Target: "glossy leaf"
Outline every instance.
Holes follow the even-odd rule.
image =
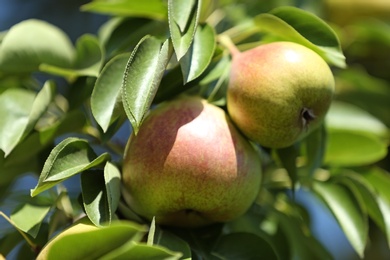
[[[143,235],[146,231],[144,227],[131,222],[114,222],[109,226],[105,226],[95,230],[91,230],[83,232],[64,235],[59,239],[53,242],[47,254],[47,259],[95,259],[100,258],[120,247],[124,244],[130,241],[136,242],[141,240]]]
[[[190,47],[194,37],[198,24],[199,15],[201,10],[201,0],[193,0],[184,2],[180,0],[168,0],[168,17],[170,33],[172,40],[177,59],[180,60],[187,52]]]
[[[279,7],[268,13],[261,14],[255,17],[255,23],[260,29],[260,30],[274,35],[283,40],[296,42],[312,49],[324,58],[325,60],[333,65],[344,68],[346,66],[345,62],[345,58],[342,52],[337,36],[328,24],[316,16],[299,8],[293,7]]]
[[[113,164],[109,162],[107,162],[104,168],[104,175],[105,187],[107,194],[107,198],[109,211],[111,216],[115,216],[114,215],[118,207],[119,202],[121,195],[120,191],[121,189],[121,173],[119,169]]]
[[[105,223],[111,223],[112,216],[108,205],[107,194],[103,173],[101,170],[95,171],[89,170],[81,173],[81,183],[83,203],[84,208],[86,213],[88,217],[94,225],[99,226],[103,225]]]
[[[75,57],[75,50],[69,38],[65,33],[55,26],[43,21],[32,19],[23,21],[13,26],[5,36],[0,46],[0,71],[19,73],[27,73],[38,70],[39,65],[43,63],[55,66],[67,68],[71,66]]]
[[[255,259],[260,256],[265,259],[278,259],[278,258],[274,250],[267,241],[259,237],[254,234],[248,233],[233,233],[222,236],[218,241],[213,251],[213,254],[223,259]]]
[[[101,258],[102,259],[110,260],[111,259],[162,259],[171,260],[180,259],[182,254],[178,252],[174,252],[167,249],[163,247],[154,245],[154,246],[143,243],[138,243],[131,241],[119,248],[113,251]]]
[[[181,252],[182,254],[182,258],[180,259],[191,259],[191,249],[189,245],[182,239],[165,229],[161,229],[159,226],[155,225],[155,224],[154,220],[153,220],[150,227],[148,237],[148,244],[151,245],[159,245],[171,250],[175,252]]]
[[[12,221],[14,226],[20,230],[34,237],[37,235],[42,222],[50,210],[51,206],[43,206],[35,205],[27,203],[19,206],[20,207],[15,208],[10,217]]]
[[[67,138],[57,145],[51,152],[45,163],[37,184],[35,188],[31,190],[31,196],[35,196],[41,192],[54,186],[58,183],[76,174],[84,171],[101,164],[108,160],[110,155],[104,154],[97,156],[86,140],[75,138]]]
[[[352,246],[361,258],[363,258],[368,236],[368,223],[367,218],[360,208],[360,207],[357,201],[345,187],[332,183],[327,183],[315,182],[313,184],[313,188],[316,194],[322,199],[333,214]]]
[[[180,61],[180,63],[184,80],[183,79],[184,84],[197,78],[204,72],[210,63],[214,53],[215,47],[216,46],[214,29],[207,24],[197,26],[195,35],[192,43],[188,51],[182,58]]]
[[[146,1],[142,0],[124,0],[120,1],[104,0],[94,0],[89,3],[82,6],[80,10],[99,13],[119,16],[123,16],[144,17],[161,20],[166,19],[166,7],[163,1],[157,0],[150,0]]]
[[[9,89],[0,94],[0,147],[4,152],[6,156],[11,152],[18,143],[22,137],[26,129],[29,124],[29,118],[33,105],[36,94],[31,91],[20,89]]]
[[[94,36],[87,34],[85,34],[78,39],[76,43],[76,55],[75,60],[70,68],[66,67],[61,67],[43,63],[38,67],[41,71],[65,77],[71,79],[75,78],[79,76],[90,76],[97,77],[100,71],[102,65],[103,59],[103,54],[99,44],[98,39]]]
[[[389,137],[389,131],[385,124],[364,110],[356,106],[347,103],[334,101],[332,104],[326,116],[326,124],[327,128],[331,130],[338,129],[347,130],[357,132],[363,132],[371,134],[383,139]]]
[[[359,200],[361,207],[370,217],[383,232],[387,239],[388,244],[390,245],[390,222],[387,217],[390,211],[390,202],[386,203],[382,196],[376,192],[373,186],[362,176],[355,172],[347,173],[336,177],[340,183],[342,183],[351,190],[355,197]]]
[[[122,98],[125,111],[133,127],[134,133],[137,134],[139,128],[143,121],[144,117],[149,109],[158,89],[161,79],[165,71],[165,68],[172,54],[170,41],[166,40],[162,46],[160,40],[150,36],[145,36],[136,47],[133,51],[127,64],[123,80],[122,91]]]
[[[91,107],[92,113],[94,117],[103,130],[105,132],[106,132],[111,123],[118,117],[118,106],[121,101],[121,91],[122,81],[123,75],[125,71],[126,65],[129,59],[130,54],[122,54],[115,57],[106,64],[98,78],[95,84],[91,97]]]
[[[360,133],[355,131],[341,130],[329,130],[328,135],[327,148],[324,161],[327,164],[341,166],[358,166],[367,165],[378,161],[385,157],[387,153],[387,145],[374,135],[367,133]]]

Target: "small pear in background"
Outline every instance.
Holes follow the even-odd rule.
[[[335,85],[333,75],[328,65],[317,53],[302,45],[291,42],[273,42],[242,52],[233,47],[231,50],[233,57],[229,84],[227,94],[227,107],[232,120],[247,137],[265,147],[274,148],[288,147],[308,134],[322,123],[331,103]]]

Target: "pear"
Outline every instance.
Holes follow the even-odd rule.
[[[265,147],[274,148],[282,148],[287,147],[302,139],[322,123],[331,103],[335,84],[333,75],[327,63],[316,53],[310,49],[299,44],[291,42],[273,42],[242,52],[232,48],[232,64],[227,93],[227,108],[232,120],[242,132],[250,139]]]
[[[198,227],[217,222],[225,222],[236,218],[245,213],[254,201],[259,191],[262,173],[258,152],[246,138],[242,136],[229,119],[225,111],[201,98],[193,96],[185,96],[161,104],[146,117],[137,134],[130,137],[126,147],[122,171],[124,187],[123,197],[133,211],[149,220],[155,217],[156,224],[185,227]]]

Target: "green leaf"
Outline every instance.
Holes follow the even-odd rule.
[[[15,73],[29,73],[37,70],[40,64],[44,63],[55,66],[69,68],[73,62],[75,57],[75,50],[70,40],[65,33],[55,26],[43,21],[32,19],[21,22],[13,26],[5,36],[0,46],[0,71]]]
[[[6,156],[11,152],[21,139],[29,123],[30,112],[32,111],[34,100],[36,96],[34,92],[21,89],[12,88],[7,90],[0,94],[0,147],[4,152]]]
[[[162,46],[159,40],[150,36],[145,36],[136,47],[133,51],[127,64],[123,80],[122,89],[122,98],[125,111],[133,127],[135,134],[137,134],[139,128],[143,121],[144,117],[150,106],[155,96],[167,64],[171,56],[172,52],[170,41],[166,40]]]
[[[180,0],[168,0],[168,17],[170,33],[175,51],[177,60],[180,60],[187,52],[190,47],[194,37],[198,24],[199,15],[201,10],[201,0],[182,1]]]
[[[182,254],[178,252],[174,252],[163,247],[154,245],[155,246],[148,245],[144,243],[138,243],[131,241],[121,247],[113,251],[101,258],[102,260],[104,259],[108,260],[113,259],[134,259],[157,260],[171,260],[180,259]]]
[[[385,157],[387,153],[387,145],[382,140],[375,136],[368,133],[344,130],[334,130],[330,129],[328,132],[327,148],[324,161],[326,164],[340,166],[360,166],[374,163]]]
[[[101,226],[105,223],[111,223],[112,217],[108,204],[107,196],[107,192],[105,186],[104,176],[102,171],[87,170],[81,173],[81,183],[83,203],[84,208],[87,215],[93,224],[97,226]]]
[[[370,217],[384,233],[386,236],[388,244],[390,245],[390,222],[387,217],[390,209],[390,203],[386,203],[382,196],[376,192],[373,186],[361,175],[355,172],[347,172],[339,176],[335,176],[336,179],[350,189],[350,190],[359,201],[361,207]]]
[[[191,249],[187,242],[170,232],[155,225],[154,218],[153,220],[149,231],[148,238],[148,244],[151,245],[159,245],[171,250],[175,252],[181,252],[182,254],[182,259],[191,259]]]
[[[297,145],[293,145],[285,148],[275,149],[275,151],[282,165],[287,171],[292,183],[292,188],[291,186],[293,193],[295,190],[295,186],[298,180],[298,175],[297,171],[296,160],[299,154],[299,151]]]
[[[188,51],[182,58],[180,61],[182,72],[184,79],[184,84],[197,78],[204,72],[210,63],[213,56],[216,44],[215,39],[215,33],[213,28],[207,24],[197,26],[195,35],[192,43]]]
[[[269,13],[264,13],[255,17],[255,23],[261,30],[276,36],[280,39],[299,43],[315,51],[329,63],[342,68],[346,67],[345,58],[342,52],[339,41],[335,33],[328,24],[315,15],[298,8],[285,6],[276,8]]]
[[[85,34],[78,39],[76,43],[76,57],[75,61],[70,68],[66,67],[61,67],[48,64],[44,63],[39,66],[40,71],[41,71],[65,77],[71,79],[75,78],[79,76],[90,76],[97,77],[100,71],[103,61],[103,54],[98,40],[94,35]]]
[[[278,258],[274,250],[267,241],[259,237],[254,234],[248,233],[234,233],[225,235],[218,239],[216,246],[213,250],[213,254],[223,259],[255,259],[260,256],[265,259],[278,259]]]
[[[389,130],[386,125],[366,111],[360,108],[350,104],[338,101],[332,102],[332,104],[326,116],[326,125],[328,129],[332,130],[337,129],[346,130],[356,132],[361,132],[368,133],[382,139],[389,137]]]
[[[20,230],[27,233],[35,238],[40,228],[42,222],[52,206],[45,206],[35,205],[28,203],[19,206],[15,208],[10,217],[12,221],[14,226]]]
[[[111,220],[114,215],[118,207],[121,194],[120,189],[121,191],[121,173],[119,169],[113,164],[109,162],[107,162],[105,166],[104,171],[105,189],[106,187],[108,205],[111,217]]]
[[[122,80],[126,65],[129,58],[129,54],[123,54],[115,57],[106,64],[95,83],[91,96],[91,110],[93,115],[97,122],[103,130],[103,132],[107,132],[108,128],[123,114],[123,109],[121,97],[121,92]]]
[[[48,250],[47,259],[97,259],[102,257],[120,247],[124,244],[130,241],[136,242],[141,240],[146,231],[144,227],[131,222],[114,222],[109,226],[105,226],[95,230],[91,230],[83,232],[70,234],[66,234],[59,239],[54,241]]]
[[[74,175],[99,165],[108,160],[111,157],[105,153],[99,156],[98,157],[89,145],[87,140],[76,138],[67,138],[57,145],[51,152],[45,163],[37,184],[35,188],[31,190],[31,196],[35,196],[41,192],[50,188],[70,177]]]
[[[368,236],[368,223],[367,218],[356,200],[348,190],[343,186],[332,183],[313,182],[313,188],[316,194],[322,199],[333,214],[352,246],[360,257],[363,258]]]
[[[150,0],[146,1],[142,0],[118,0],[114,1],[110,0],[94,0],[89,3],[82,6],[80,10],[119,16],[124,16],[143,17],[160,20],[166,20],[166,6],[163,1],[159,0]]]
[[[129,54],[123,54],[115,57],[106,64],[98,78],[95,84],[91,97],[91,107],[92,113],[98,123],[102,128],[104,132],[106,132],[111,123],[118,117],[118,105],[121,101],[121,89],[123,76],[125,72],[126,65],[129,59]]]
[[[324,154],[325,156],[326,144],[326,139],[327,135],[326,130],[324,125],[322,125],[316,129],[305,138],[304,143],[306,147],[307,167],[308,174],[311,175],[315,172],[315,170],[321,167],[323,162]]]

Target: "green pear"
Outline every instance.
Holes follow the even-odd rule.
[[[236,218],[246,212],[254,201],[258,193],[262,175],[260,162],[258,153],[245,137],[241,135],[231,122],[224,110],[198,97],[185,96],[161,104],[146,117],[137,134],[130,137],[125,151],[123,169],[124,197],[130,207],[138,214],[150,220],[154,217],[157,224],[186,227],[198,227],[217,222],[225,222]]]
[[[232,120],[243,133],[250,139],[265,147],[274,148],[288,147],[304,137],[321,124],[329,108],[334,92],[334,77],[327,63],[315,52],[299,44],[288,42],[273,42],[242,52],[232,49],[232,64],[230,78],[227,93],[227,107]]]

